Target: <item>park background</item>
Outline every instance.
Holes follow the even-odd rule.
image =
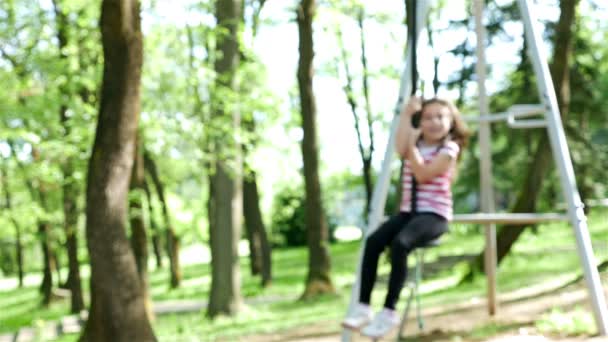
[[[397,98],[407,36],[406,7],[403,1],[162,1],[141,1],[141,24],[126,14],[135,34],[122,41],[114,27],[128,27],[102,20],[102,8],[114,18],[121,18],[111,1],[49,0],[32,1],[9,0],[0,9],[0,176],[0,333],[11,338],[75,341],[83,332],[94,293],[109,301],[137,298],[143,303],[143,317],[111,307],[107,313],[125,320],[106,330],[115,338],[139,331],[126,323],[135,318],[147,340],[153,335],[160,340],[338,340],[339,323],[346,311],[371,194],[381,163]],[[499,227],[499,288],[502,308],[495,319],[484,314],[485,281],[478,261],[484,250],[482,227],[455,223],[440,247],[429,252],[422,290],[427,327],[417,338],[485,340],[506,334],[542,335],[552,339],[585,339],[597,333],[586,299],[572,228],[563,222],[523,227]],[[593,245],[604,287],[608,257],[607,169],[608,165],[608,124],[606,118],[608,83],[608,6],[597,0],[565,0],[533,2],[540,23],[580,192],[586,206]],[[419,67],[425,98],[436,95],[453,99],[466,117],[478,114],[472,1],[436,1],[420,40]],[[501,123],[491,127],[495,201],[498,211],[557,212],[565,209],[548,142],[543,130],[514,130]],[[488,85],[491,112],[502,112],[514,104],[539,102],[530,61],[526,55],[521,19],[514,0],[486,2]],[[454,189],[456,213],[479,211],[479,148],[476,136],[464,154]],[[141,61],[119,72],[107,66],[122,62],[120,54],[104,56],[104,45],[114,43],[136,63],[140,44]],[[396,160],[385,214],[394,213],[399,199],[399,164]],[[105,189],[108,201],[117,200],[118,210],[109,211],[111,218],[94,212],[108,202],[95,202],[95,189]],[[123,169],[111,155],[114,150],[131,159],[132,166]],[[314,51],[312,73],[297,73],[310,56],[301,51]],[[100,269],[99,278],[91,280],[91,263],[116,265]],[[138,104],[123,112],[102,102]],[[123,170],[116,183],[105,183],[113,170]],[[123,1],[124,6],[137,14],[136,1]],[[314,20],[306,22],[306,8],[315,8]],[[91,326],[83,338],[95,340],[96,330]],[[382,300],[382,276],[375,304]],[[312,91],[302,91],[297,75]],[[102,44],[102,26],[110,38]],[[406,333],[419,334],[412,323]],[[518,302],[529,308],[517,311]]]

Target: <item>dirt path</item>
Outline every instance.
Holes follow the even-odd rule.
[[[573,337],[561,336],[542,336],[533,323],[552,309],[559,308],[565,313],[577,307],[581,307],[588,312],[592,312],[587,297],[586,285],[582,281],[562,289],[563,279],[554,282],[525,288],[499,296],[499,314],[495,317],[489,317],[486,312],[486,299],[472,299],[461,303],[424,309],[422,313],[425,323],[425,330],[420,334],[411,313],[410,323],[405,327],[405,341],[435,341],[440,342],[469,341],[500,342],[512,341],[523,342],[548,342],[552,341],[573,342],[587,341],[592,342],[608,342],[608,338],[602,337],[578,336]],[[339,321],[329,321],[322,323],[312,324],[293,330],[273,334],[249,336],[242,341],[267,342],[275,341],[312,342],[329,342],[340,341],[341,335]],[[486,326],[500,326],[500,332],[489,338],[475,338],[470,336],[471,330]],[[351,341],[368,341],[370,340],[355,334]],[[382,340],[383,341],[396,341],[396,332]],[[605,292],[608,296],[607,279],[603,279]]]

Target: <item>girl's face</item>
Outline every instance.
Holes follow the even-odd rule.
[[[441,141],[450,131],[453,119],[450,109],[446,106],[439,103],[432,103],[424,106],[422,113],[420,126],[424,140],[429,143],[435,143]]]

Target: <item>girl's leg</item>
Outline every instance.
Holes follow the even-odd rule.
[[[408,221],[411,216],[407,213],[400,213],[393,216],[379,227],[378,229],[367,238],[364,251],[361,273],[360,303],[369,304],[372,290],[376,279],[377,267],[379,256],[395,237]]]
[[[446,219],[438,215],[430,213],[422,213],[414,216],[409,222],[398,234],[391,244],[391,270],[389,278],[389,284],[384,306],[387,308],[394,310],[407,275],[407,256],[413,249],[437,238],[448,230],[448,225]]]

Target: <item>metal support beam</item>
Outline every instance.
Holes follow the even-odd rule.
[[[481,122],[479,128],[480,170],[480,174],[481,194],[480,199],[482,212],[487,213],[493,213],[495,209],[493,185],[492,172],[491,137],[490,122]],[[478,101],[480,116],[488,115],[489,109],[487,100],[485,83],[486,79],[486,65],[485,50],[486,32],[483,23],[483,19],[484,5],[483,0],[474,0],[475,25],[477,40],[476,52],[477,58],[476,68],[478,91]],[[494,316],[497,310],[497,279],[496,227],[494,223],[488,222],[484,224],[485,238],[485,247],[484,264],[487,282],[487,307],[489,315]]]
[[[553,84],[547,63],[547,59],[542,48],[543,41],[537,28],[538,21],[530,7],[532,1],[522,0],[517,0],[523,18],[526,37],[528,41],[529,54],[532,60],[537,82],[538,91],[546,109],[545,116],[554,159],[559,172],[563,194],[568,206],[568,214],[575,234],[578,252],[583,270],[598,331],[601,335],[608,336],[608,310],[597,267],[597,262],[594,256],[582,202],[577,187],[574,173]]]

